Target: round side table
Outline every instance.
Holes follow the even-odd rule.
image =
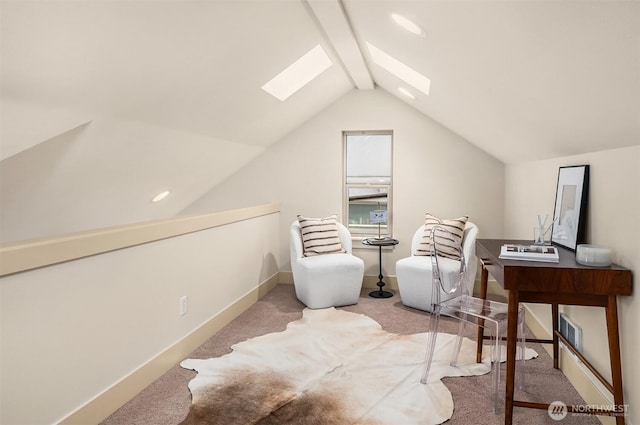
[[[379,249],[379,274],[378,276],[379,280],[377,283],[379,290],[370,292],[369,296],[376,298],[388,298],[393,296],[392,292],[382,290],[385,285],[383,280],[382,269],[382,247],[389,246],[397,245],[399,241],[395,239],[388,237],[379,239],[377,238],[368,238],[363,240],[362,243],[366,245],[373,246],[377,246]]]

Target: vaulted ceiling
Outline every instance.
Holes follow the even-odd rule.
[[[561,156],[640,144],[640,3],[635,1],[406,1],[332,0],[54,1],[2,0],[2,99],[64,107],[165,126],[207,136],[262,147],[270,145],[351,90],[367,90],[378,85],[506,163]],[[259,87],[319,43],[329,55],[334,64],[283,103],[270,96]],[[428,97],[372,62],[368,42],[432,80]],[[400,13],[422,27],[425,36],[412,35],[391,21],[390,13]],[[3,159],[37,142],[3,140]],[[401,86],[413,92],[415,99],[408,98],[397,90]],[[4,136],[25,132],[5,130]],[[2,126],[17,125],[5,119]]]

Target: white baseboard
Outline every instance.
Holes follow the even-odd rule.
[[[279,274],[279,283],[282,284],[293,284],[293,276],[291,271],[280,271]]]
[[[363,279],[363,288],[377,289],[378,275],[365,275]],[[386,283],[383,289],[389,289],[398,290],[397,282],[397,278],[394,276],[384,276],[382,280]],[[291,271],[281,271],[280,274],[279,283],[286,284],[293,284],[293,276]]]
[[[377,283],[379,279],[377,275],[365,275],[363,281],[363,287],[365,288],[378,289]],[[394,290],[398,290],[397,280],[396,276],[384,276],[383,280],[385,283],[384,290],[388,290],[390,289]]]
[[[257,287],[239,299],[226,309],[220,312],[201,326],[118,382],[62,420],[60,425],[79,425],[96,424],[105,419],[141,391],[186,357],[219,330],[245,311],[276,286],[279,282],[279,274],[276,273]]]
[[[61,421],[59,425],[78,425],[97,424],[106,418],[130,400],[137,394],[160,377],[218,331],[250,307],[278,284],[293,284],[293,277],[291,272],[279,272],[274,275],[226,309],[222,311],[178,342],[161,353],[72,413]],[[377,276],[365,276],[362,287],[369,288],[376,288]],[[387,284],[386,288],[397,289],[397,282],[394,276],[383,278]]]
[[[76,425],[96,424],[102,421],[162,375],[222,328],[250,307],[278,284],[293,284],[292,272],[279,272],[241,298],[228,308],[222,311],[174,345],[170,347],[61,421],[61,425]],[[612,405],[611,397],[592,374],[583,366],[579,360],[565,350],[561,349],[560,365],[563,372],[588,405]],[[529,313],[525,305],[527,325],[537,339],[550,339],[550,334],[533,315]],[[377,288],[378,276],[365,276],[363,282],[364,288]],[[503,295],[503,291],[495,281],[489,281],[488,294]],[[387,287],[397,291],[397,280],[395,276],[384,277]],[[604,425],[615,424],[614,418],[597,416]],[[542,345],[551,356],[551,348],[549,344]]]
[[[613,406],[613,397],[609,392],[587,368],[583,364],[578,358],[560,344],[560,369],[584,400],[586,405],[599,406]],[[537,339],[551,339],[551,334],[530,312],[525,303],[526,324]],[[601,423],[608,425],[615,425],[615,417],[597,416]],[[542,344],[544,349],[551,356],[553,356],[551,344]]]

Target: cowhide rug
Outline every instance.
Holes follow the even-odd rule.
[[[441,381],[441,377],[480,375],[490,372],[488,352],[484,363],[475,363],[475,343],[465,338],[460,355],[458,368],[449,365],[456,335],[439,334],[428,385],[419,382],[423,368],[427,334],[399,335],[383,331],[378,323],[364,315],[329,308],[318,310],[305,309],[302,319],[289,323],[285,331],[256,337],[234,345],[232,353],[212,359],[187,359],[180,364],[183,368],[196,370],[199,374],[188,383],[192,396],[192,406],[183,424],[245,425],[249,424],[342,425],[378,425],[439,424],[450,418],[453,412],[452,395]],[[530,349],[527,358],[537,355]]]

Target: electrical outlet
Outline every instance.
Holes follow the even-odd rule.
[[[179,313],[181,317],[187,313],[188,300],[187,296],[184,296],[180,298],[179,303]]]

